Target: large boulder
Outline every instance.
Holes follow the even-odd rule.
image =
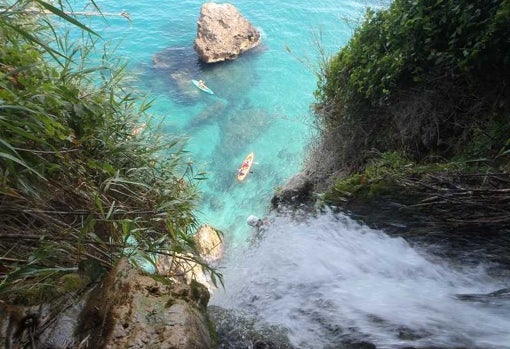
[[[208,268],[204,268],[200,263],[195,262],[193,254],[173,253],[159,255],[156,262],[156,269],[158,274],[190,284],[194,281],[200,283],[206,287],[210,293],[213,293],[216,287],[210,272]],[[222,233],[208,224],[201,226],[193,237],[198,252],[201,258],[207,263],[211,263],[217,261],[223,257],[224,249],[224,245],[222,239]]]
[[[197,23],[197,36],[194,43],[194,47],[201,60],[207,63],[212,63],[235,59],[242,53],[259,45],[260,41],[260,34],[251,23],[246,20],[233,5],[226,3],[222,4],[210,3],[204,3],[201,8],[200,16]]]
[[[189,253],[184,254],[182,253],[171,253],[159,255],[156,261],[156,270],[158,274],[169,278],[170,279],[189,284],[195,281],[205,286],[212,293],[216,287],[210,278],[210,273],[199,263],[195,261],[193,254]]]
[[[117,267],[113,269],[107,277],[89,296],[80,318],[80,325],[78,331],[83,339],[88,345],[79,347],[88,348],[156,348],[194,349],[206,349],[211,348],[212,344],[206,317],[206,308],[209,298],[208,290],[196,281],[189,286],[184,284],[174,284],[158,281],[150,276],[142,274],[130,265],[126,260],[122,260]]]
[[[206,224],[201,226],[193,237],[199,253],[202,258],[208,263],[214,262],[222,258],[224,251],[224,245],[222,240],[221,233],[210,225]]]
[[[209,349],[213,346],[207,318],[206,306],[209,300],[209,293],[203,285],[193,281],[188,285],[147,275],[134,268],[126,259],[122,259],[100,282],[95,282],[92,287],[60,296],[50,303],[31,306],[20,306],[10,305],[0,302],[0,348],[49,348],[56,349],[79,348],[85,349],[108,348],[138,348]]]

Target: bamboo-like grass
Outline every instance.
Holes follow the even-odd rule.
[[[55,287],[67,273],[86,273],[86,265],[93,263],[97,269],[107,270],[125,255],[136,265],[154,265],[158,253],[190,258],[212,272],[212,281],[221,280],[221,275],[210,269],[198,256],[192,237],[198,226],[194,208],[199,197],[198,181],[205,178],[205,173],[196,173],[184,148],[185,142],[179,137],[169,138],[158,133],[157,127],[151,126],[149,113],[150,103],[129,90],[124,83],[124,67],[105,50],[99,65],[95,65],[90,55],[98,55],[97,49],[101,40],[96,34],[65,11],[43,1],[17,1],[8,6],[0,6],[0,299],[11,302],[37,303],[53,298]],[[83,40],[72,43],[54,24],[55,18],[62,19],[84,32]],[[141,132],[139,127],[143,122],[148,126]],[[34,15],[34,6],[43,10]]]

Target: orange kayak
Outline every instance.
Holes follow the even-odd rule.
[[[240,168],[238,170],[237,178],[239,181],[243,181],[246,177],[250,171],[254,158],[254,153],[252,152],[248,154],[242,163]]]

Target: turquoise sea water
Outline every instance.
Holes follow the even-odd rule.
[[[316,38],[320,37],[320,45],[329,54],[336,53],[352,34],[353,22],[364,12],[365,2],[342,0],[298,1],[288,2],[279,0],[263,1],[230,1],[262,33],[262,45],[232,62],[209,65],[200,64],[193,48],[202,1],[96,1],[105,13],[128,12],[131,22],[120,16],[107,17],[107,23],[94,21],[93,26],[107,40],[118,46],[116,53],[128,62],[129,72],[136,87],[156,100],[150,112],[168,135],[185,135],[189,138],[187,149],[197,171],[206,170],[209,178],[201,184],[203,199],[199,206],[199,218],[204,223],[209,223],[225,232],[230,243],[244,241],[249,230],[244,221],[251,214],[262,216],[266,213],[274,190],[301,168],[305,149],[313,129],[310,111],[316,80],[312,66],[319,60]],[[242,184],[236,181],[236,171],[245,156],[252,151],[256,154],[253,171]],[[212,96],[202,93],[191,84],[190,78],[203,79],[216,94]]]
[[[118,47],[116,53],[127,61],[132,85],[155,100],[150,112],[168,137],[184,135],[188,138],[187,149],[197,171],[206,170],[209,178],[200,185],[203,195],[198,214],[202,223],[209,223],[223,231],[230,248],[220,267],[225,277],[225,288],[214,293],[210,304],[244,312],[266,323],[284,328],[293,344],[298,348],[319,349],[338,347],[353,335],[377,344],[377,348],[509,348],[509,304],[503,299],[491,299],[487,302],[461,300],[456,295],[483,295],[508,286],[508,280],[495,279],[486,273],[483,265],[472,269],[461,263],[456,266],[432,256],[400,239],[367,228],[342,215],[325,214],[296,221],[284,215],[273,217],[271,225],[255,245],[246,244],[252,233],[245,220],[251,214],[262,216],[268,213],[273,191],[300,170],[307,145],[313,133],[313,118],[310,111],[317,78],[307,64],[316,64],[320,58],[313,38],[320,36],[320,43],[327,54],[336,53],[349,39],[357,19],[363,14],[365,6],[382,4],[373,0],[367,3],[361,0],[230,1],[262,34],[262,46],[234,61],[208,66],[200,64],[193,48],[201,2],[189,0],[178,1],[95,1],[107,13],[129,12],[131,22],[119,16],[107,17],[107,22],[94,20],[92,27]],[[250,151],[255,153],[253,172],[240,184],[236,179],[236,170]],[[216,95],[204,94],[192,85],[191,78],[205,80]],[[227,348],[253,348],[253,342],[245,346],[234,343]]]

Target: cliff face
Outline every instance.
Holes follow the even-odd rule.
[[[30,346],[62,349],[71,347],[90,348],[152,348],[209,349],[212,345],[206,310],[209,294],[206,287],[194,281],[189,285],[161,280],[140,273],[124,259],[92,288],[80,295],[69,295],[48,304],[36,307],[17,307],[0,304],[0,347],[10,348]]]
[[[52,25],[56,17],[85,29],[85,25],[63,13],[69,11],[41,1],[40,5],[53,14],[43,11],[33,17],[32,3],[17,3],[16,11],[7,11],[0,19],[0,63],[2,114],[0,133],[0,256],[0,346],[8,348],[28,347],[49,348],[93,348],[136,347],[211,348],[205,314],[208,292],[193,281],[189,287],[159,276],[148,276],[138,272],[122,259],[125,255],[140,264],[153,262],[151,256],[165,246],[167,254],[185,253],[187,261],[202,262],[190,238],[198,221],[193,210],[198,194],[189,172],[192,164],[183,157],[182,142],[150,132],[148,107],[143,101],[136,103],[125,89],[120,66],[104,61],[113,77],[99,86],[89,84],[98,78],[96,69],[82,69],[90,64],[88,54],[70,57],[66,49],[78,43],[53,48],[43,43],[59,39],[60,30]],[[94,54],[93,43],[87,41],[79,43],[84,52]],[[160,149],[166,149],[174,154],[171,159],[161,159]],[[86,269],[89,264],[97,264],[97,268]]]
[[[199,283],[192,282],[190,287],[184,284],[170,284],[166,282],[157,281],[153,278],[142,274],[131,266],[126,260],[122,260],[116,268],[111,271],[104,281],[89,296],[86,304],[80,316],[80,320],[77,331],[81,340],[88,339],[88,348],[122,348],[126,347],[143,348],[180,348],[184,349],[199,348],[211,348],[211,342],[205,312],[209,296],[207,289]]]
[[[396,0],[387,9],[367,12],[365,19],[346,46],[327,63],[319,80],[315,109],[323,143],[315,153],[318,158],[324,149],[328,155],[315,163],[319,165],[318,176],[329,175],[340,170],[351,172],[361,169],[379,153],[394,151],[404,153],[414,161],[425,162],[434,157],[446,160],[459,157],[470,158],[495,157],[495,149],[508,149],[509,113],[509,89],[507,81],[509,75],[510,45],[507,39],[510,34],[508,23],[510,5],[504,1],[485,2],[476,0],[466,7],[464,1],[412,2]],[[308,167],[313,172],[314,164]],[[448,21],[445,14],[450,14]]]
[[[346,46],[324,65],[315,96],[318,102],[314,105],[320,137],[311,147],[304,170],[314,184],[315,192],[326,193],[322,198],[327,202],[349,208],[383,199],[398,211],[414,210],[413,216],[428,217],[431,223],[454,229],[505,229],[510,223],[507,189],[510,178],[510,91],[508,83],[510,55],[509,26],[510,3],[506,1],[473,1],[467,6],[462,0],[429,2],[396,0],[386,9],[367,12],[365,19]]]

